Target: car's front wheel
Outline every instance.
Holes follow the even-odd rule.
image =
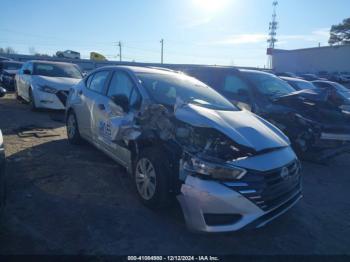
[[[69,143],[74,145],[81,144],[82,140],[81,136],[80,135],[79,129],[75,113],[72,111],[71,110],[68,114],[66,121],[67,135]]]
[[[29,89],[29,104],[31,108],[32,111],[37,111],[37,109],[38,109],[36,105],[35,100],[32,89]]]
[[[170,189],[169,181],[171,172],[167,166],[167,161],[164,156],[164,152],[163,152],[157,148],[147,148],[140,152],[139,156],[135,162],[133,171],[135,184],[137,193],[141,201],[147,206],[151,208],[161,208],[167,206],[169,202],[170,198],[169,187]]]

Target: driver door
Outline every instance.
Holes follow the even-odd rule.
[[[135,105],[139,105],[140,101],[140,97],[135,83],[126,72],[117,70],[113,72],[113,74],[109,83],[106,96],[100,96],[93,108],[94,123],[93,130],[97,142],[108,154],[123,165],[127,167],[130,163],[131,155],[129,150],[127,147],[127,142],[125,138],[129,133],[134,124],[134,113],[136,109]],[[123,96],[127,99],[128,105],[124,108],[116,103],[114,98]]]

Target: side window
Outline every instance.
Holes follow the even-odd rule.
[[[134,87],[130,97],[130,106],[135,109],[139,109],[142,101],[141,100],[141,96],[138,91],[136,87]]]
[[[245,94],[247,95],[249,92],[249,88],[247,83],[245,82],[240,78],[234,75],[230,75],[225,78],[222,89],[225,93],[229,93],[234,95],[238,95],[238,96],[244,93]]]
[[[123,95],[127,97],[128,98],[130,98],[131,92],[134,86],[133,82],[132,81],[126,73],[122,72],[115,72],[111,80],[108,91],[107,95],[110,97],[118,95]]]
[[[128,97],[129,101],[131,107],[136,108],[139,106],[140,102],[140,95],[137,90],[132,80],[126,73],[122,72],[115,72],[112,77],[109,87],[107,95],[110,97],[114,96],[118,96],[122,95]]]
[[[99,93],[103,93],[104,86],[109,75],[109,71],[99,71],[93,75],[91,80],[88,84],[87,87],[91,90]],[[90,79],[88,79],[88,83],[89,82]]]
[[[94,74],[92,74],[87,78],[86,82],[86,86],[88,89],[94,76]]]

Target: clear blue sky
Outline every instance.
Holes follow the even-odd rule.
[[[72,49],[81,52],[83,57],[88,57],[90,51],[100,52],[112,60],[117,60],[118,51],[115,42],[121,41],[123,45],[123,59],[130,61],[160,62],[160,39],[164,38],[165,62],[174,63],[196,63],[251,66],[264,66],[266,62],[266,36],[272,12],[272,0],[118,0],[30,0],[2,0],[0,4],[1,9],[0,24],[0,47],[12,46],[17,52],[28,54],[31,47],[41,53],[53,54],[58,50]],[[279,39],[278,48],[289,49],[317,46],[319,42],[323,45],[327,44],[330,26],[350,16],[350,0],[280,0],[277,10],[279,25],[277,38]]]

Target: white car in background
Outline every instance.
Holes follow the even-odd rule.
[[[74,64],[68,63],[44,61],[27,61],[22,67],[15,79],[15,86],[17,98],[22,99],[30,103],[33,110],[40,108],[54,109],[61,110],[65,109],[67,97],[71,88],[81,80],[82,76],[78,66]]]
[[[70,50],[67,50],[63,51],[57,51],[56,54],[57,57],[65,58],[76,59],[80,59],[80,53],[75,51]]]

